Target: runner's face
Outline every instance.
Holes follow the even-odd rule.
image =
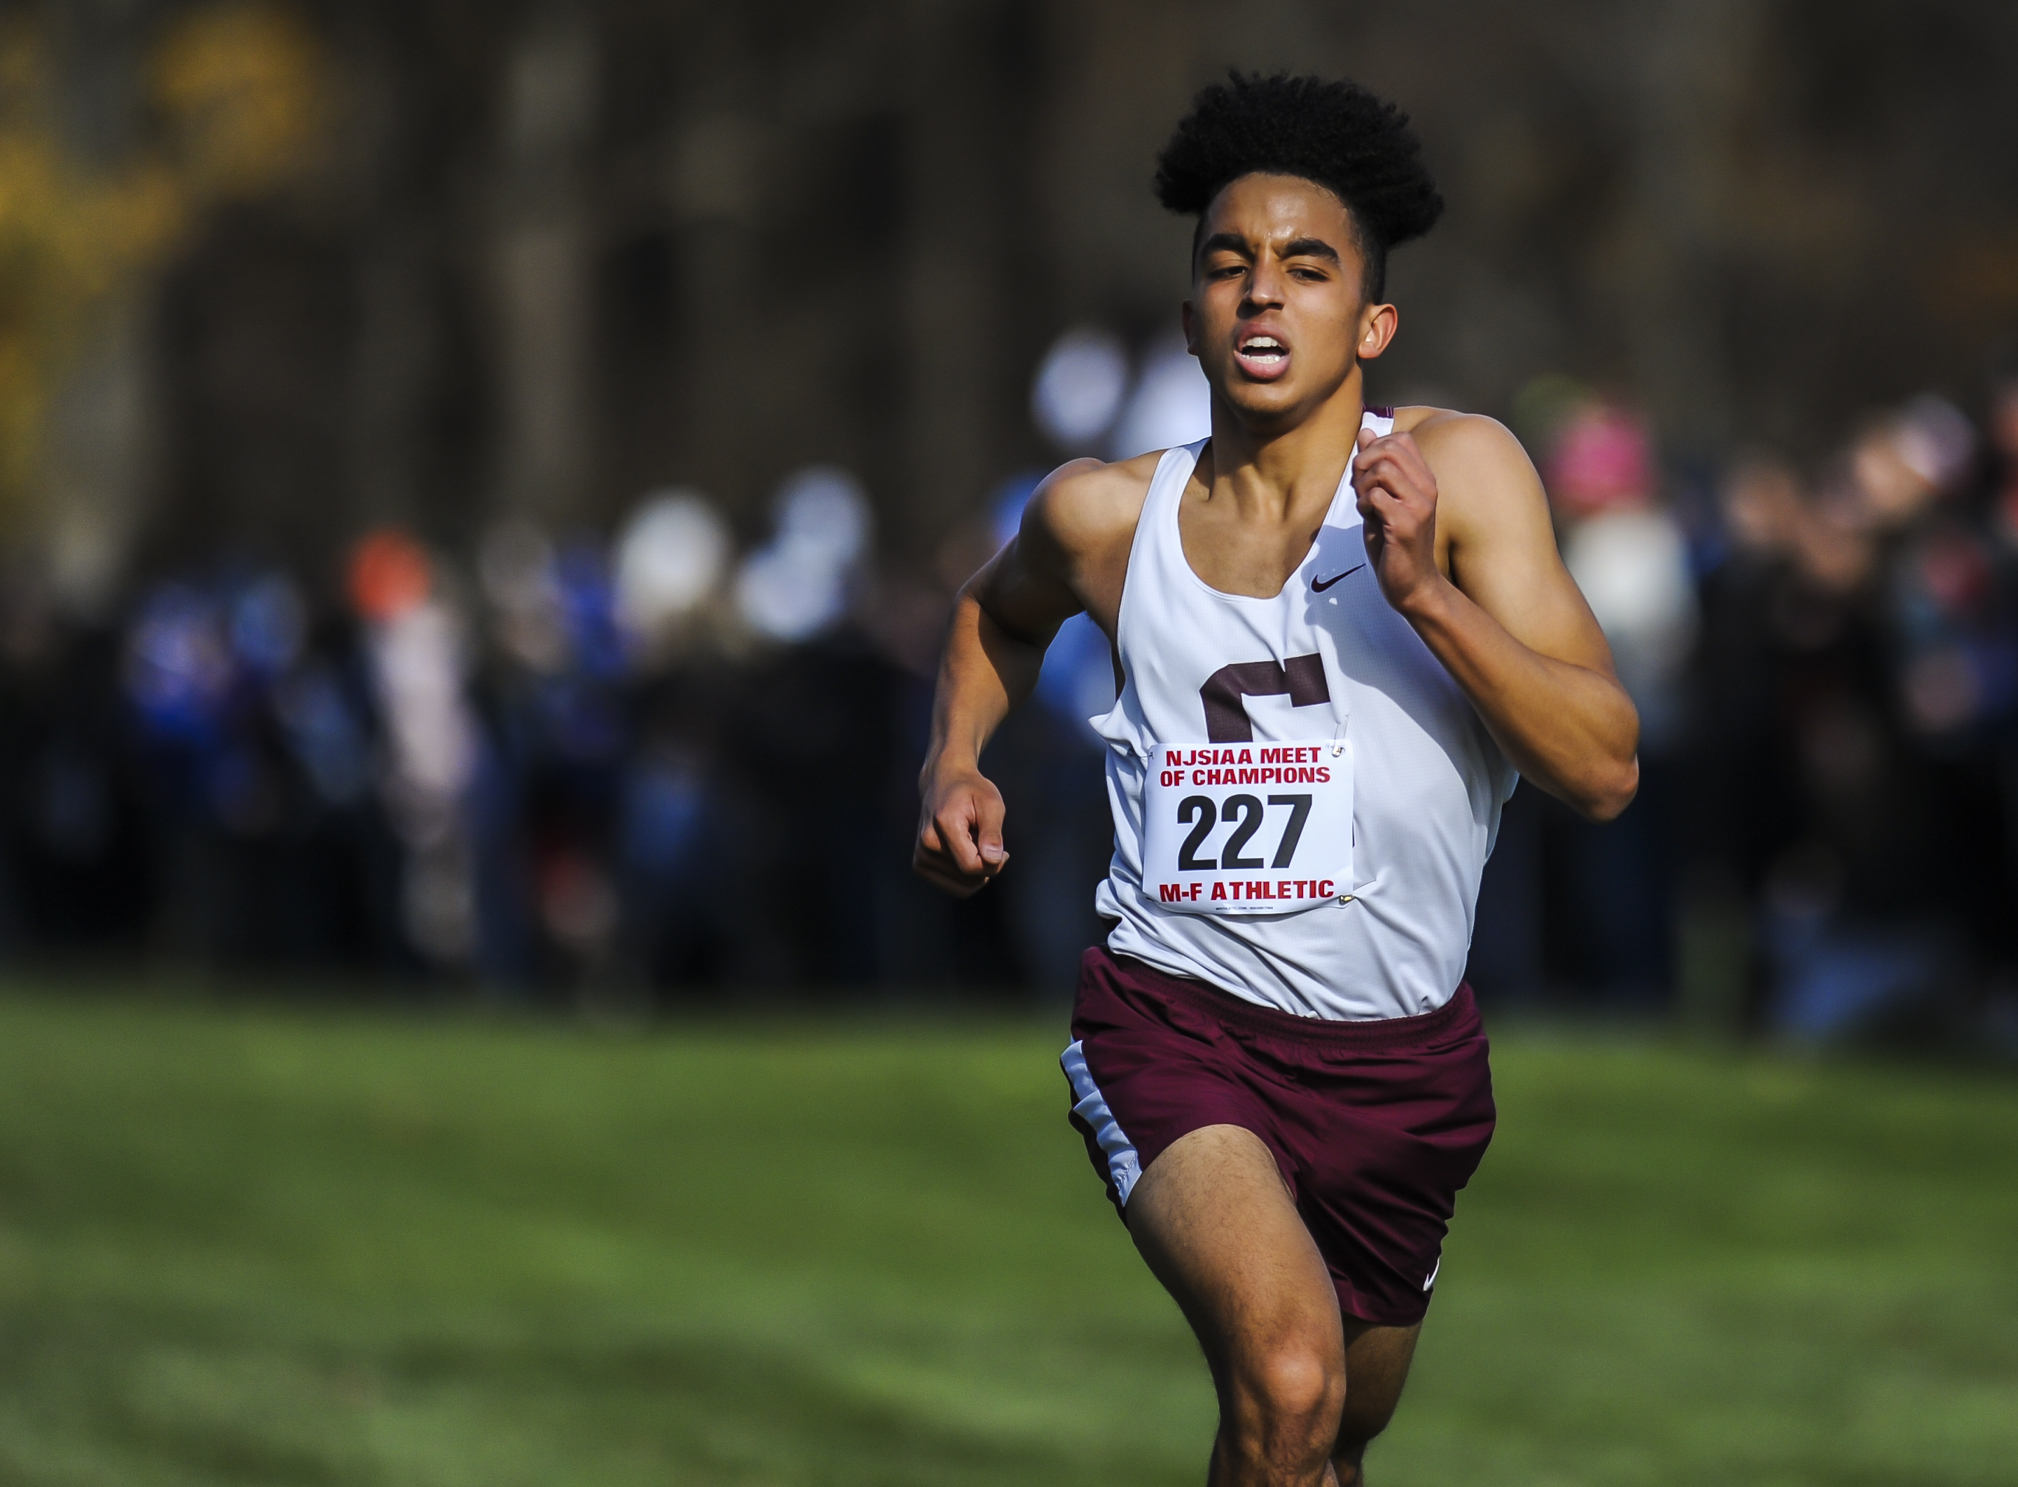
[[[1184,306],[1187,341],[1217,393],[1248,419],[1271,423],[1291,422],[1338,391],[1361,357],[1377,356],[1393,335],[1393,308],[1363,304],[1363,267],[1347,208],[1329,190],[1298,177],[1258,173],[1240,177],[1222,189],[1207,209],[1201,225],[1193,299]]]

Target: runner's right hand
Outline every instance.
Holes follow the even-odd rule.
[[[1009,859],[1001,841],[1005,807],[999,790],[976,770],[929,779],[923,790],[923,806],[913,861],[914,869],[929,881],[960,898],[970,897],[1001,871]]]

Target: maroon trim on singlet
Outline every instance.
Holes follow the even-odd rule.
[[[1391,405],[1369,405],[1364,410],[1377,418],[1393,419],[1395,412],[1395,407]]]

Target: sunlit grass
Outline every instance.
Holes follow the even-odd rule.
[[[377,1015],[225,1009],[40,994],[0,999],[0,1482],[33,1484],[792,1484],[1182,1483],[1199,1481],[1213,1415],[1203,1370],[1178,1316],[1141,1269],[1063,1117],[1062,1025],[875,1022],[678,1026],[626,1041],[555,1027]],[[1501,1134],[1461,1208],[1401,1421],[1370,1460],[1378,1484],[1985,1484],[2009,1482],[2018,1442],[2018,1083],[1982,1075],[1738,1059],[1617,1041],[1511,1036],[1497,1049]]]

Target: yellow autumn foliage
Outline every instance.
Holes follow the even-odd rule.
[[[291,179],[312,156],[326,105],[321,52],[312,34],[290,11],[237,3],[194,9],[175,19],[152,50],[146,73],[159,136],[113,169],[88,164],[68,152],[51,126],[53,79],[46,51],[34,27],[18,23],[0,32],[0,528],[18,527],[34,490],[51,402],[78,349],[107,312],[138,292],[211,203],[267,193]]]
[[[319,44],[294,13],[268,5],[235,3],[196,9],[178,20],[153,51],[148,70],[152,99],[166,119],[177,181],[183,191],[200,201],[260,194],[284,182],[308,160],[321,133],[325,107],[324,66]]]

